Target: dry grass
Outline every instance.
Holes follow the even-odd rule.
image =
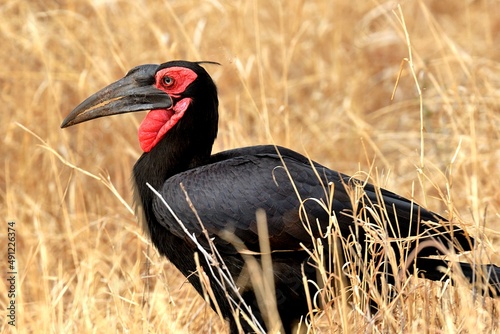
[[[1,3],[0,54],[2,65],[0,72],[2,111],[0,131],[3,135],[4,172],[0,174],[1,217],[0,244],[4,246],[8,220],[16,221],[18,273],[16,329],[2,321],[1,333],[133,333],[220,332],[225,326],[171,265],[155,253],[128,207],[104,185],[109,179],[126,203],[131,203],[130,170],[140,152],[135,134],[142,115],[128,115],[91,122],[63,131],[58,128],[65,115],[85,97],[119,77],[135,65],[178,59],[219,61],[223,67],[207,66],[220,87],[221,121],[216,150],[272,142],[296,149],[335,169],[351,174],[376,168],[380,184],[458,222],[465,222],[474,234],[486,227],[500,232],[500,48],[499,1],[402,1],[402,10],[411,44],[415,73],[422,92],[422,114],[416,86],[405,61],[394,99],[390,99],[403,59],[410,55],[395,2],[309,1],[198,1],[8,0]],[[364,315],[339,302],[317,319],[316,329],[351,332],[488,332],[498,327],[498,301],[474,300],[465,285],[455,288],[417,280],[394,312],[385,312],[378,323],[368,321]],[[486,230],[490,243],[479,254],[500,263],[498,233]],[[0,309],[5,310],[7,299],[6,280],[0,280]],[[101,177],[100,181],[65,165],[56,154],[68,162]],[[2,246],[0,268],[5,272],[7,250]],[[421,151],[421,117],[425,147]],[[45,144],[18,123],[38,135]]]

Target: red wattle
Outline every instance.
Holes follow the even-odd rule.
[[[144,152],[149,152],[180,119],[181,119],[191,102],[191,98],[186,98],[177,102],[172,109],[163,109],[151,110],[146,116],[139,127],[138,134],[139,141],[141,148]]]

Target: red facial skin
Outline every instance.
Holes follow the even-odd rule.
[[[192,101],[191,98],[184,98],[174,102],[172,108],[151,110],[142,122],[139,128],[138,133],[139,141],[141,148],[144,152],[149,152],[163,137],[183,116]],[[170,67],[158,71],[155,76],[155,84],[157,88],[163,90],[173,98],[178,98],[197,77],[196,73],[189,69],[180,67]]]

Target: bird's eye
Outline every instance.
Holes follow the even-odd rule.
[[[164,77],[162,78],[164,79],[162,79],[165,86],[170,86],[174,83],[174,79],[172,77],[166,76]]]

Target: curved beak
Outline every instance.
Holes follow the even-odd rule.
[[[168,109],[172,107],[173,102],[169,95],[155,87],[155,75],[158,65],[147,64],[139,66],[129,71],[125,77],[117,81],[102,89],[88,98],[75,108],[64,120],[60,128],[64,128],[96,118],[117,114],[156,109]]]

